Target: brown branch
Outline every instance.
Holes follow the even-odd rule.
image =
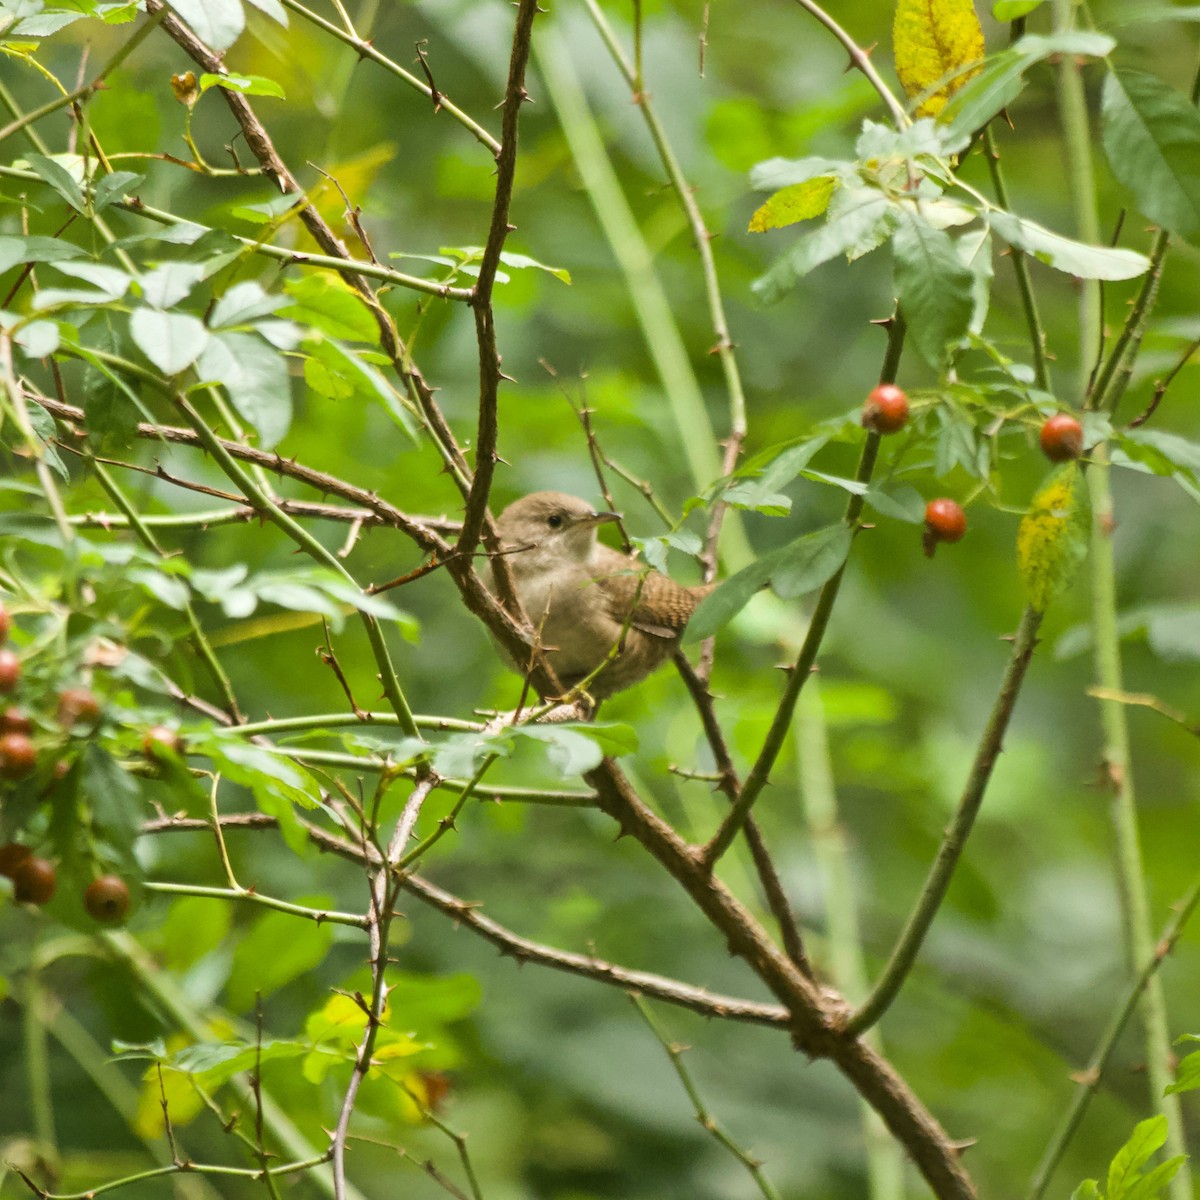
[[[442,889],[420,875],[405,875],[401,884],[406,891],[491,943],[505,956],[520,964],[531,962],[627,990],[631,989],[706,1017],[774,1027],[787,1026],[791,1018],[783,1006],[719,994],[668,977],[621,966],[596,957],[557,949],[524,937],[482,913],[478,905]],[[359,864],[377,859],[377,852],[372,848],[365,852],[361,846],[305,822],[306,835],[319,848]],[[210,821],[198,818],[162,817],[144,822],[141,828],[144,834],[209,831]],[[279,826],[275,817],[258,812],[225,815],[220,818],[222,828],[275,829]]]
[[[406,890],[495,945],[503,955],[513,958],[517,963],[532,962],[625,989],[632,989],[708,1017],[773,1026],[786,1026],[790,1018],[784,1007],[721,995],[659,975],[622,967],[595,957],[559,950],[530,940],[506,928],[480,912],[477,906],[439,888],[420,876],[409,876],[403,881]]]
[[[860,1095],[876,1111],[913,1160],[939,1200],[972,1200],[977,1193],[959,1161],[955,1144],[885,1059],[860,1040],[843,1032],[846,1005],[836,994],[823,992],[782,953],[744,907],[710,871],[701,852],[689,846],[639,798],[614,761],[608,759],[585,777],[597,792],[598,806],[617,821],[622,831],[634,837],[680,883],[696,905],[725,938],[731,952],[744,960],[791,1014],[791,1033],[796,1047],[811,1057],[831,1059],[852,1082]]]
[[[751,816],[746,822],[746,837],[768,906],[778,925],[785,950],[792,961],[809,979],[816,977],[805,952],[799,929],[783,886],[757,823]],[[735,802],[740,790],[740,783],[722,729],[716,716],[712,695],[706,683],[688,660],[682,650],[676,649],[674,657],[675,664],[693,700],[717,768],[717,787],[731,803]]]
[[[468,496],[463,528],[456,548],[461,554],[472,555],[482,536],[497,456],[499,387],[502,377],[492,302],[495,280],[504,245],[511,228],[509,218],[517,159],[520,109],[530,99],[524,83],[530,50],[533,21],[539,9],[537,0],[519,0],[505,93],[500,151],[497,157],[496,188],[489,231],[471,301],[474,312],[480,376],[479,412],[475,448],[475,470]],[[490,551],[499,549],[493,534],[488,539]],[[506,564],[501,570],[508,575]]]
[[[392,320],[364,275],[350,268],[341,273],[370,310],[380,331],[381,345],[398,376],[406,382],[415,397],[438,448],[460,488],[465,492],[469,471],[465,458],[434,399],[433,391],[413,361]],[[298,208],[298,217],[325,254],[350,264],[354,261],[349,249],[325,221],[280,156],[246,96],[230,89],[220,88],[220,92],[264,174],[276,184],[282,193],[304,197]],[[225,66],[220,58],[171,14],[162,21],[163,28],[194,62],[207,72],[220,75],[225,73]],[[147,11],[155,15],[163,9],[162,0],[147,0]]]

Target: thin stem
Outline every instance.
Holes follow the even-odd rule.
[[[1143,280],[1137,296],[1123,324],[1121,332],[1098,373],[1086,403],[1087,409],[1114,413],[1130,377],[1148,321],[1157,299],[1166,252],[1170,244],[1170,234],[1161,229],[1155,235],[1150,254],[1150,267]]]
[[[1148,882],[1140,844],[1134,776],[1126,705],[1116,699],[1100,699],[1100,722],[1103,738],[1102,757],[1104,776],[1112,792],[1112,818],[1116,836],[1117,866],[1124,917],[1127,959],[1131,966],[1148,961],[1154,951],[1154,932],[1151,925]],[[1112,542],[1113,513],[1107,445],[1093,448],[1087,480],[1093,514],[1091,545],[1092,617],[1095,678],[1100,689],[1119,692],[1124,688],[1117,610],[1115,565]],[[1186,1153],[1179,1096],[1164,1094],[1173,1079],[1171,1035],[1165,997],[1160,979],[1156,975],[1146,981],[1141,1008],[1150,1095],[1157,1110],[1168,1118],[1168,1155]],[[1180,1187],[1171,1186],[1172,1200],[1190,1200],[1192,1189],[1188,1179]]]
[[[363,712],[356,714],[344,711],[280,718],[273,718],[255,722],[247,722],[238,726],[237,732],[248,737],[263,734],[272,736],[294,731],[352,726],[399,726],[399,718],[392,712]],[[415,714],[413,719],[418,728],[446,732],[481,732],[485,726],[480,722],[432,715]]]
[[[1062,55],[1059,60],[1057,78],[1058,100],[1064,136],[1067,181],[1076,216],[1077,233],[1081,241],[1098,245],[1102,238],[1095,188],[1095,176],[1091,145],[1087,102],[1079,60],[1074,55]],[[1102,292],[1098,281],[1082,280],[1080,286],[1079,309],[1081,394],[1086,391],[1087,365],[1095,361],[1102,345],[1103,330]],[[1053,0],[1052,7],[1055,33],[1069,32],[1073,24],[1073,0]]]
[[[826,915],[832,981],[851,1003],[859,1003],[867,995],[868,987],[854,887],[850,847],[840,818],[819,676],[810,682],[798,704],[794,726],[795,759],[802,808],[813,855],[820,872]],[[870,1200],[902,1200],[904,1189],[904,1156],[877,1113],[860,1097]],[[863,1036],[876,1051],[883,1053],[882,1040],[876,1027]]]
[[[165,894],[247,902],[314,921],[319,925],[327,922],[366,929],[368,919],[360,914],[312,908],[278,899],[244,887],[225,888],[154,881],[146,881],[143,886],[149,891]]]
[[[1100,719],[1104,745],[1102,753],[1113,792],[1113,817],[1117,842],[1117,868],[1126,927],[1127,953],[1131,968],[1148,960],[1153,947],[1144,864],[1140,850],[1127,714],[1120,702],[1101,701]],[[1117,592],[1112,544],[1113,514],[1106,445],[1093,448],[1087,479],[1093,514],[1091,537],[1092,620],[1096,681],[1103,689],[1122,690],[1121,650],[1117,629]],[[1079,66],[1072,56],[1064,56],[1059,66],[1060,113],[1078,231],[1084,241],[1098,242],[1096,185],[1091,160],[1091,134]],[[1169,1023],[1161,981],[1155,975],[1146,986],[1141,1006],[1151,1103],[1167,1122],[1166,1152],[1173,1157],[1186,1152],[1179,1098],[1163,1094],[1171,1080]],[[1112,410],[1127,379],[1156,291],[1168,240],[1163,232],[1154,239],[1155,261],[1090,396],[1087,405]],[[1088,302],[1097,285],[1085,283],[1080,313],[1082,389],[1086,392],[1085,364],[1093,360],[1092,348],[1099,344],[1099,304]],[[1190,1172],[1181,1172],[1170,1183],[1171,1200],[1192,1200]],[[1069,28],[1073,17],[1070,0],[1054,0],[1055,32]],[[1199,73],[1194,84],[1194,101],[1200,82]]]
[[[1041,1200],[1058,1165],[1081,1122],[1092,1097],[1098,1090],[1111,1054],[1146,989],[1157,977],[1158,969],[1170,954],[1200,901],[1200,879],[1175,907],[1175,913],[1161,933],[1150,957],[1146,959],[1109,1021],[1085,1070],[1074,1075],[1078,1085],[1031,1182],[1028,1200]]]
[[[673,1069],[692,1105],[697,1120],[704,1129],[747,1170],[765,1200],[779,1200],[779,1195],[762,1172],[762,1163],[736,1142],[709,1111],[684,1061],[683,1055],[687,1047],[671,1040],[642,996],[630,992],[630,999],[666,1053]]]
[[[373,874],[371,881],[371,901],[367,928],[370,942],[372,985],[369,1001],[365,1006],[366,1025],[357,1052],[354,1066],[330,1143],[335,1200],[344,1200],[347,1189],[345,1170],[345,1151],[350,1121],[361,1084],[368,1074],[387,999],[386,975],[389,958],[390,932],[395,913],[394,909],[398,885],[390,875],[402,854],[424,802],[432,791],[435,780],[430,776],[417,781],[389,842],[385,860]]]
[[[118,68],[129,56],[154,30],[166,14],[158,13],[149,17],[115,52],[90,82],[43,105],[22,115],[0,129],[0,143],[14,133],[33,125],[44,117],[87,98],[100,87],[108,75]]]
[[[46,1030],[46,1009],[41,982],[36,969],[31,967],[24,981],[22,1013],[22,1026],[26,1079],[32,1130],[41,1153],[52,1155],[56,1148],[56,1140]]]
[[[669,301],[654,267],[653,255],[635,221],[577,76],[572,68],[569,49],[553,24],[542,25],[535,51],[539,69],[599,223],[625,277],[637,320],[669,403],[694,487],[700,491],[721,474],[721,463],[716,448],[716,436]],[[725,548],[729,561],[748,562],[755,558],[739,522],[729,521]]]
[[[784,744],[796,703],[814,665],[847,567],[844,563],[821,589],[806,635],[760,752],[730,812],[703,851],[703,858],[710,870],[731,844],[769,779],[769,775]],[[880,376],[881,384],[895,381],[906,334],[905,322],[898,313],[888,324],[888,341]],[[854,478],[864,485],[871,479],[881,440],[877,433],[869,432],[864,443]],[[864,503],[862,494],[851,493],[843,520],[852,531],[856,528]]]
[[[240,722],[242,717],[231,681],[220,663],[190,599],[185,599],[183,611],[189,626],[192,645],[209,672],[219,692],[223,706],[235,722]],[[87,454],[87,459],[103,489],[122,513],[144,546],[164,558],[165,553],[140,516],[125,496],[105,465],[95,460],[94,456]]]
[[[1013,644],[1005,674],[979,744],[964,790],[953,820],[944,837],[919,898],[883,972],[867,1000],[853,1014],[846,1025],[849,1033],[861,1033],[874,1025],[892,1003],[914,965],[927,932],[941,906],[980,807],[994,767],[999,756],[1014,706],[1035,648],[1042,614],[1030,606],[1024,611]]]
[[[274,751],[279,755],[307,765],[341,768],[359,772],[389,772],[398,776],[412,777],[416,768],[406,768],[400,771],[387,758],[292,747],[274,747]],[[483,791],[483,798],[489,800],[510,800],[561,807],[594,807],[595,794],[591,792],[543,789],[492,784]],[[437,786],[441,790],[456,793],[470,786],[467,780],[439,778]]]
[[[746,838],[765,898],[779,928],[783,945],[790,959],[811,979],[815,975],[805,952],[800,929],[768,848],[756,822],[750,816],[745,825]],[[737,800],[741,787],[723,731],[716,717],[714,699],[706,683],[698,674],[681,650],[675,650],[674,661],[697,710],[708,743],[718,769],[715,778],[718,787],[732,804]]]
[[[585,5],[597,30],[634,95],[679,203],[687,218],[701,263],[706,297],[716,341],[712,349],[718,356],[724,373],[729,403],[731,437],[744,438],[746,431],[746,404],[744,390],[724,308],[712,245],[712,235],[708,229],[693,190],[683,172],[641,76],[640,63],[636,70],[624,53],[610,23],[596,0],[585,0]]]
[[[1010,248],[1010,256],[1028,329],[1036,384],[1041,389],[1048,392],[1051,388],[1046,353],[1046,334],[1040,317],[1029,271],[1028,255],[1016,246]],[[997,199],[1001,207],[1009,212],[1010,202],[999,152],[990,122],[983,131],[984,151]]]
[[[799,5],[817,19],[842,45],[849,55],[851,62],[868,80],[888,109],[898,128],[903,128],[911,123],[903,107],[874,68],[869,56],[836,21],[812,0],[795,0]]]
[[[247,497],[303,550],[315,560],[330,568],[353,587],[360,590],[358,583],[337,557],[277,505],[239,465],[200,415],[182,396],[177,396],[176,404],[203,444],[224,472]],[[401,727],[408,736],[420,737],[407,701],[400,687],[378,620],[366,611],[358,610],[379,670],[385,695],[399,719]]]
[[[457,553],[468,556],[475,551],[483,531],[497,455],[499,390],[502,376],[492,301],[496,276],[510,228],[509,219],[517,161],[520,110],[529,99],[524,83],[531,46],[533,20],[540,10],[536,0],[519,0],[511,50],[503,113],[501,147],[497,156],[496,185],[489,229],[471,302],[474,311],[480,380],[475,462],[462,529],[456,548]]]
[[[281,0],[282,4],[331,36],[351,47],[359,57],[374,62],[415,90],[435,102],[434,112],[445,111],[465,128],[496,157],[500,152],[500,143],[486,130],[453,103],[439,90],[436,95],[428,83],[405,69],[378,50],[372,41],[362,39],[351,30],[339,28],[296,0]]]

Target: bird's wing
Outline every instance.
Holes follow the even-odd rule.
[[[600,556],[600,566],[605,573],[600,574],[596,583],[606,597],[613,620],[623,625],[629,620],[631,627],[649,635],[666,639],[674,639],[678,637],[709,588],[686,588],[659,572],[651,570],[615,551],[601,548],[606,552]]]

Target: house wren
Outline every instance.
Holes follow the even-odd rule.
[[[598,512],[581,499],[559,492],[536,492],[513,503],[498,518],[498,531],[519,599],[534,627],[539,629],[546,656],[564,688],[569,689],[592,673],[616,647],[617,655],[588,686],[588,693],[600,700],[634,684],[659,667],[674,650],[691,615],[712,586],[684,587],[627,555],[598,543],[597,526],[618,519],[618,513]]]

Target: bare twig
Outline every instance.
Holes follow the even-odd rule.
[[[474,311],[480,375],[479,411],[475,449],[475,466],[457,550],[468,557],[473,553],[483,532],[497,454],[499,387],[502,377],[492,302],[495,280],[503,248],[510,230],[509,218],[517,159],[520,109],[530,98],[525,87],[526,69],[530,52],[533,21],[539,10],[537,0],[519,0],[512,44],[503,110],[501,146],[497,159],[496,186],[490,225],[471,302]],[[499,549],[493,538],[489,550]]]

